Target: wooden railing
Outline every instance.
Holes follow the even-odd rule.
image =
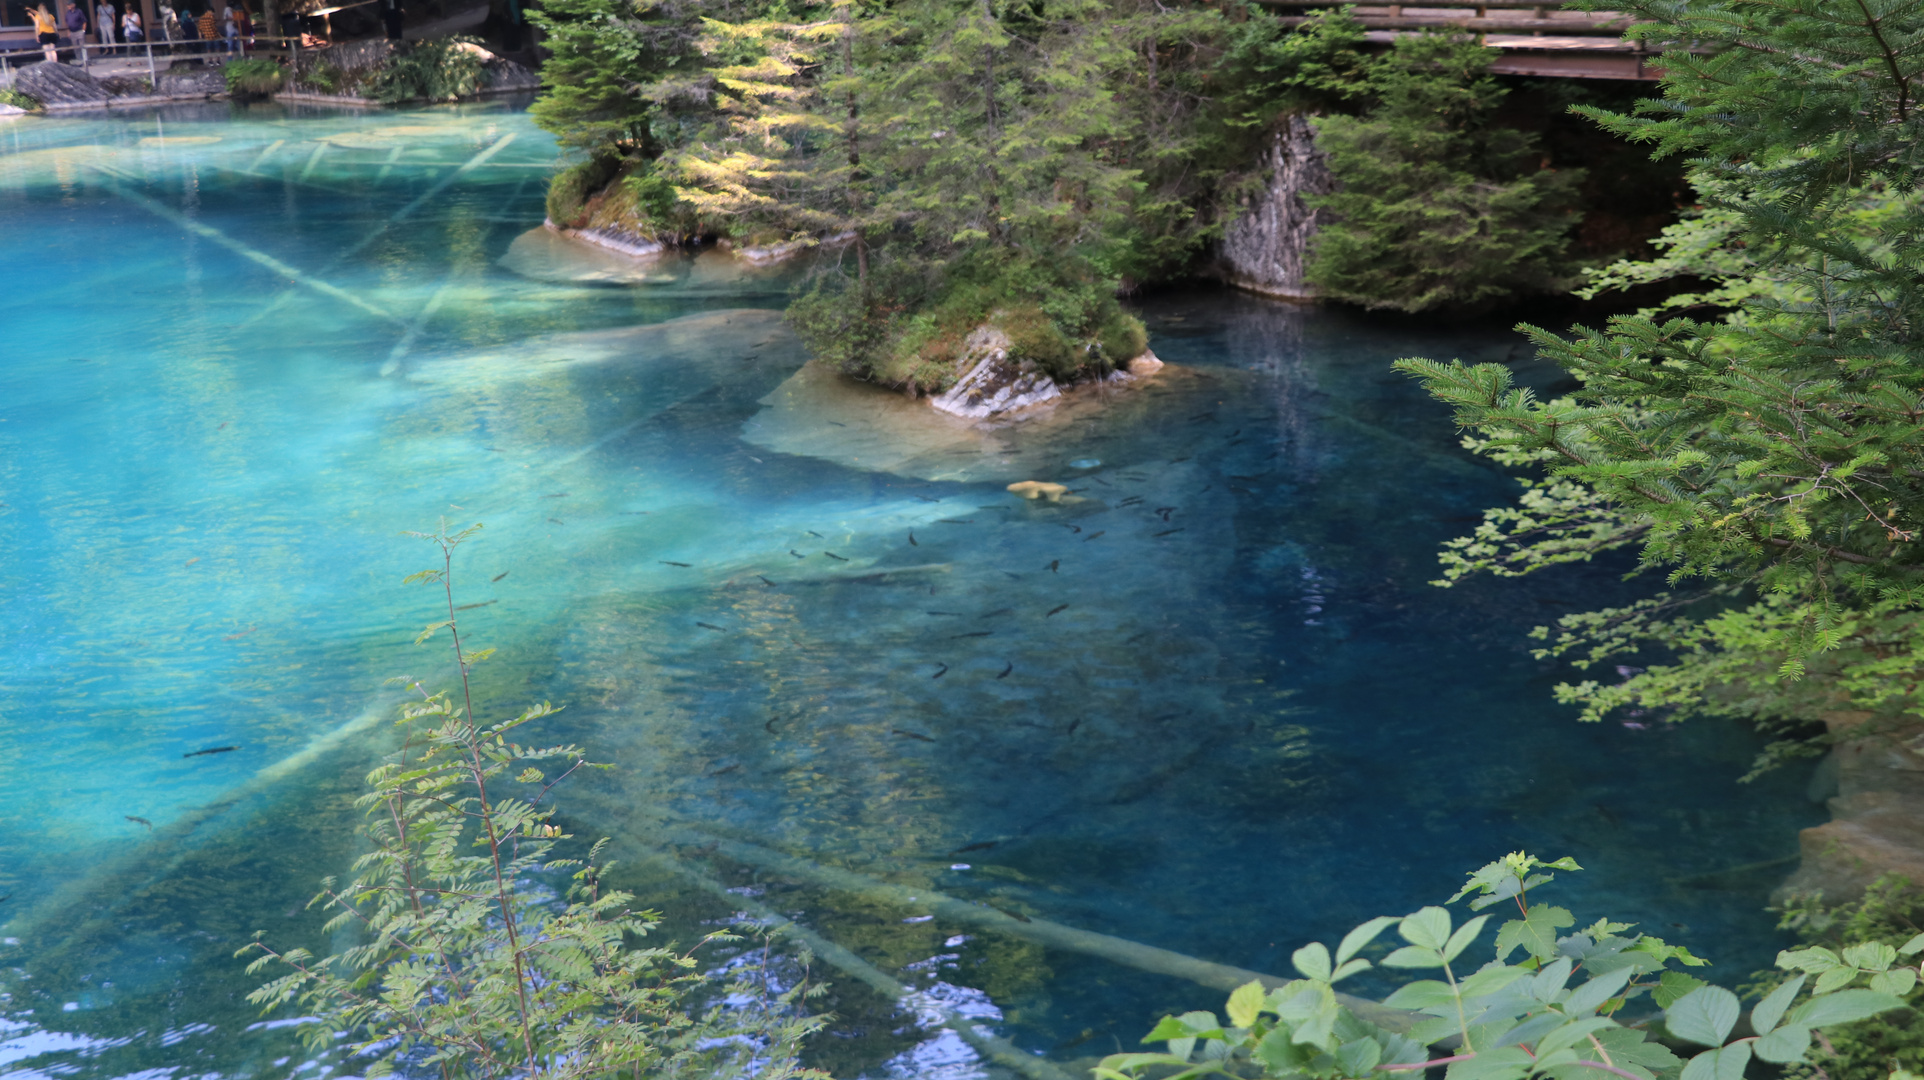
[[[1487,45],[1504,51],[1492,68],[1496,73],[1579,78],[1650,80],[1661,74],[1646,63],[1651,53],[1639,42],[1622,40],[1622,35],[1635,21],[1621,12],[1572,10],[1541,0],[1436,0],[1418,4],[1358,4],[1351,13],[1373,39],[1384,41],[1402,32],[1449,31],[1478,35]],[[1347,6],[1346,0],[1257,0],[1269,8],[1286,11]],[[1286,24],[1301,24],[1307,15],[1291,14],[1281,17]]]

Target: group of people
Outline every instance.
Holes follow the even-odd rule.
[[[162,0],[158,0],[152,41],[174,43],[217,42],[228,52],[243,52],[256,34],[251,16],[242,0],[214,0],[196,15],[193,0]],[[84,0],[74,0],[64,9],[64,28],[80,64],[86,63],[86,37],[90,31],[103,54],[148,41],[148,29],[144,24],[136,0],[127,0],[124,12],[111,0],[97,0],[90,13]],[[29,12],[35,26],[37,39],[48,62],[57,62],[62,25],[44,2]],[[195,46],[210,49],[216,46]]]

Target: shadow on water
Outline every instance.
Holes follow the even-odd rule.
[[[482,673],[486,701],[565,703],[552,728],[620,767],[570,789],[561,809],[583,834],[615,836],[633,883],[685,939],[732,909],[663,862],[698,866],[1030,1050],[1066,1064],[1132,1044],[1160,1011],[1216,1006],[1220,990],[916,909],[901,888],[1252,970],[1281,973],[1298,944],[1449,895],[1469,867],[1518,847],[1590,865],[1561,897],[1583,917],[1633,920],[1742,973],[1778,947],[1762,903],[1774,876],[1741,869],[1788,856],[1816,814],[1791,773],[1737,786],[1757,740],[1728,725],[1649,730],[1575,725],[1548,690],[1565,672],[1530,658],[1526,631],[1558,612],[1635,595],[1616,562],[1531,580],[1431,588],[1436,547],[1515,489],[1457,446],[1446,415],[1386,365],[1405,353],[1505,361],[1548,383],[1503,329],[1394,325],[1208,290],[1163,292],[1141,302],[1167,371],[1152,384],[995,432],[933,427],[903,399],[822,379],[778,318],[788,279],[707,253],[634,272],[534,233],[555,147],[519,113],[492,106],[344,116],[314,109],[186,110],[36,121],[0,129],[7,264],[37,268],[33,292],[8,296],[8,364],[0,372],[0,719],[11,751],[0,764],[0,877],[9,979],[0,1063],[25,1075],[290,1074],[305,1063],[287,1026],[260,1026],[233,952],[254,930],[321,949],[317,916],[300,910],[319,876],[346,870],[358,779],[391,741],[380,685],[391,674],[446,678],[441,654],[406,645],[433,605],[396,583],[424,557],[396,535],[446,515],[487,525],[460,568],[466,633],[502,652]],[[968,1076],[994,1071],[857,982],[830,974],[838,1026],[813,1052],[839,1074]],[[1057,505],[1010,494],[1017,479],[1059,481],[1073,490]]]

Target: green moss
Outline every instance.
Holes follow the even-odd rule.
[[[1148,348],[1148,336],[1145,324],[1138,318],[1118,309],[1102,325],[1098,340],[1104,355],[1112,365],[1120,365],[1142,354]]]
[[[564,169],[550,180],[546,203],[547,217],[557,225],[564,227],[579,227],[585,224],[584,210],[589,197],[602,189],[620,168],[618,159],[598,155]]]
[[[226,85],[230,94],[243,98],[255,98],[268,97],[282,89],[285,82],[285,71],[275,60],[257,57],[234,60],[226,64],[223,70]]]

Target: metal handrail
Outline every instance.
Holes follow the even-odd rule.
[[[300,54],[326,48],[329,42],[309,35],[256,35],[234,39],[237,47],[230,50],[226,38],[171,39],[134,43],[90,44],[85,41],[55,47],[56,58],[69,57],[84,69],[91,66],[93,60],[107,59],[116,54],[123,57],[139,52],[144,55],[150,84],[157,89],[160,67],[156,62],[157,52],[171,66],[173,60],[217,57],[240,58],[251,56],[287,56],[298,69]],[[45,51],[37,45],[32,48],[0,52],[0,72],[41,62]],[[32,58],[26,63],[14,63],[15,58]],[[58,36],[69,39],[72,34],[64,31]]]

